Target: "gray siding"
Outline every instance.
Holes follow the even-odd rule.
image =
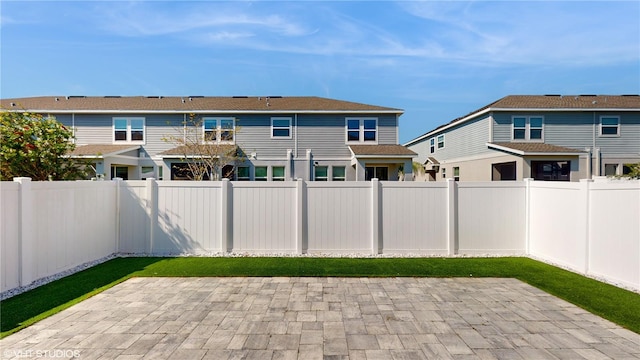
[[[298,151],[297,156],[302,157],[306,156],[306,149],[311,149],[314,157],[327,158],[343,158],[351,156],[346,139],[346,126],[345,119],[349,117],[359,117],[358,115],[309,115],[306,114],[298,116]],[[375,117],[378,119],[378,144],[397,144],[397,121],[395,115],[375,115],[367,114],[360,117]]]
[[[248,155],[255,151],[258,158],[277,158],[286,159],[286,155],[287,149],[294,150],[294,134],[295,130],[292,126],[292,136],[290,139],[286,138],[271,138],[271,117],[288,117],[292,119],[292,125],[294,122],[294,116],[290,115],[272,114],[274,115],[243,115],[236,117],[236,127],[237,131],[236,142],[243,150]]]
[[[631,113],[598,113],[596,116],[596,121],[598,121],[598,126],[596,126],[596,147],[600,147],[602,154],[632,154],[636,156],[640,156],[640,112],[635,112]],[[599,124],[601,115],[616,115],[620,116],[620,125],[619,132],[620,136],[616,137],[603,137],[599,136]]]
[[[76,144],[111,144],[113,141],[113,135],[112,133],[113,123],[111,115],[75,115],[75,126]]]
[[[428,156],[432,156],[439,161],[475,155],[490,152],[486,145],[490,140],[490,118],[488,114],[483,117],[469,121],[460,126],[449,129],[444,132],[445,138],[445,148],[437,149],[437,136],[443,133],[439,133],[434,136],[436,139],[436,148],[433,154],[427,152]],[[429,139],[426,140],[427,146],[427,151],[429,151]]]
[[[178,137],[183,135],[183,126],[184,116],[181,114],[154,114],[145,116],[145,133],[146,135],[144,148],[148,156],[152,157],[161,152],[177,146],[177,144],[167,139],[173,136]]]
[[[542,112],[537,113],[505,112],[501,113],[494,113],[493,142],[511,142],[512,115],[544,115],[544,143],[583,150],[594,146],[600,148],[602,153],[621,154],[640,153],[640,112],[622,112],[618,113],[604,112]],[[613,115],[620,116],[620,137],[603,137],[599,135],[599,124],[601,115]]]

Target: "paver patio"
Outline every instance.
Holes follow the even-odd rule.
[[[490,278],[133,278],[0,341],[3,359],[20,358],[36,358],[38,354],[62,359],[77,355],[82,359],[140,359],[144,358],[201,359],[431,359],[640,359],[640,335],[625,329],[515,279]]]

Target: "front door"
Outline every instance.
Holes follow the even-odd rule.
[[[384,166],[370,166],[366,167],[365,168],[365,179],[366,181],[370,181],[371,179],[376,178],[381,181],[387,181],[388,179],[388,167]]]

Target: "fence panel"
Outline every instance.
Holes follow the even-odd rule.
[[[291,253],[296,251],[296,182],[272,182],[268,183],[252,182],[232,182],[233,221],[232,250],[269,253]]]
[[[586,269],[587,254],[586,250],[587,228],[587,200],[586,183],[538,182],[531,182],[530,191],[530,214],[529,218],[530,238],[530,254],[556,264],[584,273]]]
[[[457,188],[456,202],[457,212],[457,253],[462,254],[526,254],[525,238],[526,228],[526,185],[521,182],[456,182]]]
[[[158,182],[157,195],[157,229],[154,233],[153,248],[154,253],[163,254],[177,254],[188,253],[192,254],[206,252],[218,252],[222,250],[220,229],[221,207],[220,203],[221,191],[221,182],[209,182],[165,181]]]
[[[19,223],[19,184],[12,182],[2,182],[0,186],[0,287],[0,291],[6,291],[20,286],[20,259],[19,238],[20,234]]]
[[[35,279],[41,278],[56,274],[87,262],[111,255],[116,251],[115,232],[115,189],[113,183],[105,182],[32,182],[33,202],[30,206],[33,212],[32,223],[27,225],[34,228],[34,238],[29,250],[34,253],[32,264],[23,264],[23,267],[31,267],[31,273]]]
[[[439,254],[445,255],[447,251],[447,187],[447,183],[407,182],[382,182],[382,215],[383,253],[406,253]]]
[[[147,190],[146,181],[119,181],[119,218],[119,251],[123,253],[142,254],[151,253],[150,234],[150,220],[147,211]]]
[[[371,182],[307,182],[307,252],[325,252],[346,253],[351,252],[370,253],[372,249],[372,205]]]
[[[607,183],[594,183],[590,184],[589,204],[590,208],[589,237],[590,244],[589,253],[589,273],[640,290],[640,181],[632,182],[623,181]]]

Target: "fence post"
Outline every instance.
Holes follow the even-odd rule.
[[[306,225],[307,210],[306,191],[307,191],[306,184],[302,179],[298,178],[296,181],[296,246],[296,252],[299,254],[305,253],[308,246],[306,235],[307,230]]]
[[[378,254],[382,252],[382,248],[380,238],[380,196],[380,183],[378,178],[373,178],[370,183],[371,185],[372,203],[371,201],[372,223],[372,254]]]
[[[589,274],[590,268],[590,257],[591,235],[590,225],[591,217],[591,208],[590,200],[591,194],[590,187],[590,183],[595,181],[592,179],[580,179],[581,187],[581,192],[583,192],[583,197],[585,206],[585,210],[583,216],[585,216],[585,258],[584,275]]]
[[[25,286],[35,281],[33,272],[34,262],[35,235],[34,232],[35,225],[33,217],[33,198],[31,178],[25,177],[17,177],[12,180],[20,184],[19,191],[19,249],[19,286]]]
[[[530,254],[530,234],[531,212],[531,197],[530,193],[531,185],[534,180],[531,178],[524,178],[525,192],[525,252],[528,257]]]
[[[221,188],[220,228],[221,247],[220,247],[222,252],[231,252],[233,249],[233,238],[232,234],[233,224],[232,204],[231,197],[232,187],[229,179],[222,179]]]
[[[149,217],[149,223],[148,221],[149,231],[148,230],[149,237],[148,241],[149,247],[148,254],[154,254],[154,244],[156,229],[158,225],[158,190],[157,183],[154,178],[146,178],[146,199],[147,213]]]
[[[115,238],[116,244],[116,253],[122,253],[121,242],[121,235],[120,231],[121,221],[120,217],[121,209],[121,190],[122,178],[117,177],[112,179],[115,183],[116,198],[115,200],[116,204],[115,209],[115,221],[116,227],[115,232],[116,240]]]
[[[453,178],[446,179],[447,185],[447,247],[448,255],[455,255],[457,252],[457,208],[456,187],[456,183]]]

